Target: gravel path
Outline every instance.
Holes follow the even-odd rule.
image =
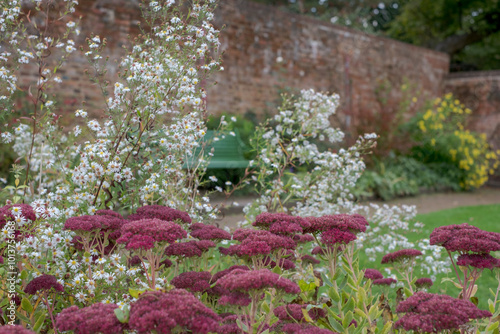
[[[386,202],[378,201],[372,201],[378,204],[401,205],[416,205],[418,213],[427,213],[447,209],[463,206],[483,205],[496,204],[500,205],[500,188],[485,187],[471,192],[462,192],[458,193],[454,192],[431,194],[425,194],[413,197],[401,198]],[[226,226],[235,227],[239,221],[245,220],[241,210],[249,201],[253,201],[251,197],[242,197],[233,199],[240,206],[230,208],[227,212],[225,216],[217,221],[218,226]],[[217,199],[213,203],[218,204]]]

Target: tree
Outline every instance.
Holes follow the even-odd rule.
[[[484,44],[485,39],[498,34],[500,30],[500,0],[405,0],[401,7],[401,12],[387,26],[386,35],[407,42],[447,53],[452,57],[452,62],[456,65],[462,60],[472,60],[467,55],[471,53],[484,56],[490,55],[492,57],[500,52],[500,44],[496,43],[495,48]],[[481,68],[481,63],[475,63],[476,68]]]

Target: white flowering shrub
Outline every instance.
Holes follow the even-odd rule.
[[[76,1],[34,1],[37,12],[52,11],[53,3],[58,3],[65,10],[56,12],[66,24],[67,30],[56,38],[52,36],[31,21],[19,16],[21,4],[14,1],[9,3],[12,12],[5,10],[2,30],[11,31],[2,36],[4,43],[2,56],[7,80],[1,82],[3,94],[0,99],[8,112],[9,98],[16,89],[16,63],[38,66],[39,77],[36,83],[37,96],[30,96],[33,103],[33,112],[29,121],[24,119],[11,130],[6,128],[1,131],[4,142],[14,141],[14,150],[26,163],[26,176],[30,185],[22,192],[27,200],[44,199],[45,204],[67,217],[92,212],[101,207],[136,207],[142,203],[163,204],[188,211],[195,218],[200,216],[215,218],[215,209],[198,195],[199,175],[205,172],[206,161],[185,169],[188,159],[196,161],[198,157],[192,157],[194,150],[203,145],[202,139],[205,133],[205,89],[201,84],[212,72],[220,69],[218,31],[209,23],[213,18],[214,4],[194,2],[188,17],[172,2],[151,2],[143,9],[145,21],[152,32],[142,34],[120,64],[118,81],[109,87],[105,77],[107,59],[101,57],[106,41],[96,34],[86,40],[87,45],[82,49],[91,67],[87,76],[105,92],[112,91],[106,102],[106,120],[88,119],[89,111],[83,108],[75,111],[75,117],[82,120],[69,135],[59,133],[58,118],[53,112],[54,103],[45,92],[50,86],[59,84],[61,78],[55,74],[76,46],[70,37],[79,32],[76,24],[66,16],[73,11]],[[59,60],[55,64],[46,54],[58,52]],[[37,35],[28,35],[35,28]],[[22,47],[32,50],[28,55]]]
[[[247,220],[252,222],[258,214],[265,212],[286,212],[303,217],[310,216],[317,217],[345,213],[365,215],[370,223],[366,232],[357,238],[357,246],[363,248],[370,261],[375,261],[378,256],[398,249],[419,247],[425,254],[425,261],[421,262],[422,272],[433,277],[442,272],[449,272],[449,260],[439,247],[430,246],[425,239],[416,246],[403,235],[408,232],[418,232],[423,225],[415,221],[416,208],[408,206],[394,206],[357,203],[352,191],[365,168],[363,155],[376,145],[377,134],[366,134],[358,139],[352,147],[338,149],[337,153],[330,150],[320,150],[314,141],[327,141],[338,145],[342,142],[344,135],[341,130],[331,127],[330,117],[335,114],[339,98],[337,94],[329,96],[309,90],[304,90],[299,97],[286,97],[279,112],[274,118],[274,127],[269,122],[258,128],[252,142],[258,156],[252,163],[256,171],[252,178],[261,197],[244,208]],[[301,165],[312,166],[307,173],[293,173],[288,170]]]

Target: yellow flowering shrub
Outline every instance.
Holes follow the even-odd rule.
[[[417,145],[414,149],[414,153],[426,163],[439,163],[446,164],[456,167],[460,172],[460,186],[464,189],[478,188],[485,183],[499,165],[500,150],[496,152],[492,151],[486,139],[486,135],[476,133],[466,129],[468,115],[472,112],[450,93],[441,98],[437,98],[424,112],[418,114],[414,120],[415,125],[413,132]]]

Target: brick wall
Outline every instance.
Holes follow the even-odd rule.
[[[471,118],[471,128],[480,132],[486,133],[489,143],[496,149],[500,149],[500,71],[482,71],[478,72],[450,73],[445,79],[443,84],[445,92],[451,92],[455,95],[468,107],[473,111]]]
[[[279,100],[279,93],[285,91],[295,92],[306,88],[339,93],[342,101],[341,111],[343,122],[358,125],[363,118],[372,118],[382,107],[379,92],[381,86],[394,88],[386,98],[390,110],[398,100],[399,89],[405,80],[414,84],[413,89],[429,96],[441,94],[441,82],[448,72],[449,57],[445,54],[384,38],[376,37],[311,18],[287,13],[275,8],[243,0],[221,0],[216,18],[218,26],[227,25],[222,34],[222,43],[225,50],[224,61],[225,71],[217,77],[218,85],[210,91],[209,109],[214,112],[223,111],[245,112],[252,111],[259,113],[270,110]]]
[[[399,88],[405,78],[415,85],[414,89],[432,97],[441,93],[441,83],[448,70],[449,60],[447,55],[385,38],[375,37],[307,17],[291,14],[272,7],[241,0],[221,0],[216,15],[216,27],[227,26],[222,31],[221,40],[225,53],[223,58],[225,70],[214,77],[218,84],[209,90],[208,108],[210,112],[216,113],[226,111],[237,113],[252,111],[258,114],[272,112],[280,100],[280,92],[296,92],[306,88],[339,93],[342,101],[339,123],[359,125],[361,120],[369,120],[370,125],[377,118],[381,109],[393,109],[398,100],[398,89],[394,89],[383,99],[389,102],[382,108],[377,91],[381,86]],[[119,59],[123,52],[122,45],[127,44],[127,36],[137,34],[140,11],[137,0],[81,0],[74,17],[81,17],[82,34],[77,42],[81,43],[92,32],[108,39],[108,46],[106,55],[110,57],[108,72],[112,77],[116,72],[115,59]],[[66,81],[62,90],[57,90],[58,96],[62,96],[63,108],[68,110],[76,109],[84,99],[91,115],[97,116],[103,106],[103,100],[98,87],[88,81],[82,73],[89,66],[80,54],[76,52],[61,73]],[[29,68],[24,68],[22,82],[26,86],[33,83]]]

